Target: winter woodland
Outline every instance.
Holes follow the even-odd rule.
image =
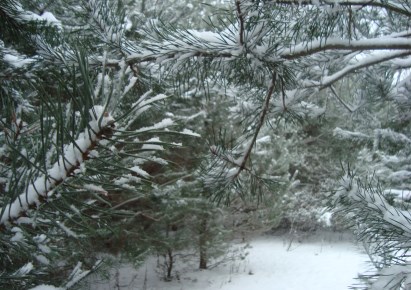
[[[351,231],[374,267],[374,273],[361,275],[357,289],[411,289],[411,261],[408,253],[411,237],[411,27],[411,2],[406,0],[131,0],[1,0],[0,8],[0,289],[80,289],[90,273],[109,273],[121,259],[137,268],[149,257],[157,257],[159,278],[168,281],[179,279],[174,266],[182,260],[190,260],[195,268],[210,269],[227,255],[230,242],[236,239],[244,240],[266,233],[287,233],[295,238],[321,230]]]

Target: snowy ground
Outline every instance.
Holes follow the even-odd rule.
[[[338,290],[347,289],[356,282],[354,279],[360,271],[368,270],[367,257],[361,250],[348,239],[340,234],[322,234],[302,241],[303,242],[293,241],[290,245],[290,239],[286,237],[265,236],[252,240],[246,250],[248,254],[245,259],[240,259],[229,261],[210,270],[202,271],[198,270],[182,271],[178,275],[180,279],[169,282],[161,281],[156,272],[154,259],[137,272],[130,267],[125,265],[117,273],[117,278],[110,283],[99,281],[97,277],[91,277],[93,281],[89,289],[107,290],[111,289],[188,290],[214,290],[218,289],[227,290],[251,290],[255,289],[262,290]],[[234,247],[241,248],[246,244],[238,244]]]

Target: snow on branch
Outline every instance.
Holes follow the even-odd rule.
[[[387,52],[381,53],[374,55],[372,55],[365,57],[354,64],[348,65],[344,68],[331,75],[323,77],[320,83],[320,88],[324,88],[328,87],[337,81],[341,79],[350,73],[360,69],[390,60],[399,58],[405,56],[410,56],[411,52],[410,50],[399,50],[401,51]]]
[[[387,1],[375,0],[372,1],[368,0],[341,0],[337,1],[333,0],[272,0],[266,2],[274,2],[279,4],[302,5],[310,5],[323,6],[327,5],[332,6],[336,5],[343,6],[358,6],[365,7],[363,6],[373,7],[384,8],[390,11],[410,17],[411,15],[411,10],[403,5],[396,4],[391,1]]]
[[[114,120],[111,115],[104,111],[104,107],[100,106],[95,106],[89,111],[91,120],[88,124],[88,126],[75,142],[65,145],[62,155],[56,163],[48,170],[46,174],[41,175],[31,182],[24,192],[17,196],[15,200],[6,205],[1,212],[0,219],[0,225],[3,225],[19,217],[31,207],[40,205],[43,199],[59,185],[72,175],[74,172],[88,157],[89,152],[96,146],[99,140],[113,128],[114,124]]]
[[[25,55],[18,53],[16,50],[8,48],[9,49],[4,48],[5,49],[2,49],[3,53],[4,51],[3,60],[11,66],[15,68],[21,68],[31,64],[35,62],[36,60],[35,58],[31,58]],[[1,49],[0,52],[1,53]]]
[[[374,129],[374,136],[379,139],[383,139],[390,142],[398,144],[411,145],[411,139],[405,135],[401,133],[396,132],[390,129]],[[355,132],[346,130],[336,127],[333,131],[333,136],[339,139],[344,140],[359,141],[366,142],[370,141],[373,137],[360,132]]]
[[[10,17],[19,22],[26,22],[33,21],[41,23],[45,23],[47,25],[54,26],[60,29],[62,28],[62,24],[51,12],[45,11],[44,11],[39,15],[31,11],[25,10],[23,8],[20,3],[12,1],[13,7],[15,9],[12,14],[11,12],[13,12],[7,9],[2,10],[3,13],[8,14],[7,16]]]
[[[403,265],[394,265],[390,267],[382,269],[378,274],[376,281],[373,282],[370,290],[391,289],[409,289],[411,282],[411,264],[407,264]],[[406,288],[402,287],[405,286]]]
[[[372,224],[375,228],[370,229],[368,233],[371,234],[373,230],[379,231],[384,229],[380,227],[376,227],[376,221],[389,225],[400,230],[402,236],[407,237],[407,241],[411,236],[411,213],[406,210],[402,210],[389,204],[383,195],[383,191],[379,188],[377,180],[372,180],[366,184],[362,183],[359,178],[347,175],[341,179],[341,185],[335,196],[335,199],[344,198],[349,201],[353,209],[364,212],[360,215],[355,215],[359,218],[366,215],[365,212],[369,212],[368,218],[361,221],[367,223],[374,222]]]
[[[337,138],[342,140],[361,141],[366,142],[371,140],[371,137],[367,135],[360,132],[354,132],[342,129],[338,127],[333,130],[333,136]]]
[[[405,135],[401,133],[396,132],[390,129],[377,129],[376,131],[375,129],[375,134],[384,139],[390,141],[394,143],[400,143],[406,145],[411,145],[411,139],[409,138]]]
[[[287,59],[294,59],[314,54],[322,51],[331,50],[348,50],[352,51],[373,50],[388,50],[390,49],[397,50],[411,50],[411,43],[409,38],[401,37],[384,36],[382,37],[357,40],[353,40],[337,38],[330,38],[326,39],[322,38],[308,42],[304,42],[283,50],[280,54],[281,57]],[[409,55],[411,52],[407,51]]]
[[[229,35],[219,34],[215,32],[181,31],[179,34],[169,38],[165,41],[155,44],[151,43],[147,43],[148,49],[128,55],[126,60],[130,64],[153,61],[158,62],[164,62],[168,60],[180,60],[188,58],[199,57],[215,59],[231,59],[240,56],[242,49],[235,44]],[[372,61],[368,58],[369,64],[364,63],[364,65],[371,65],[394,58],[411,55],[411,43],[408,37],[402,36],[389,35],[377,38],[353,40],[337,38],[319,39],[294,45],[279,51],[277,59],[292,60],[329,50],[355,51],[372,50],[396,50],[396,52],[386,53],[382,54]],[[259,54],[264,56],[266,48],[259,47]],[[109,61],[107,65],[118,65],[117,61]]]
[[[371,246],[368,250],[370,256],[380,256],[380,260],[374,264],[377,268],[377,273],[369,276],[371,283],[370,289],[409,289],[405,285],[409,285],[411,278],[411,264],[407,262],[409,246],[409,242],[411,235],[411,213],[407,210],[401,209],[390,204],[384,195],[385,191],[379,187],[378,180],[372,179],[363,182],[349,171],[341,180],[340,186],[335,195],[336,204],[340,206],[345,213],[351,217],[355,216],[356,233],[357,237]]]

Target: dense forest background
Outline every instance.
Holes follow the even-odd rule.
[[[363,278],[363,289],[410,289],[411,274],[408,252],[411,229],[410,203],[411,195],[410,139],[411,67],[411,4],[406,0],[301,0],[140,1],[2,0],[0,7],[0,289],[28,289],[45,284],[67,289],[79,287],[79,281],[90,273],[116,265],[103,258],[102,253],[124,258],[138,266],[148,256],[154,254],[162,258],[163,279],[173,279],[173,265],[185,252],[197,261],[199,269],[207,269],[212,261],[223,254],[230,239],[247,237],[270,231],[285,231],[296,235],[324,228],[339,231],[350,227],[364,246],[377,271],[375,275]]]

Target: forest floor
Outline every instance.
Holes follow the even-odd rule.
[[[276,236],[268,235],[251,239],[248,243],[234,243],[224,262],[208,270],[192,270],[193,265],[186,261],[175,266],[173,281],[167,282],[160,278],[162,270],[158,266],[158,259],[153,257],[146,262],[144,266],[136,271],[131,265],[123,264],[112,273],[110,282],[104,281],[96,275],[89,277],[90,284],[88,289],[103,290],[129,290],[133,289],[156,290],[258,290],[339,290],[347,289],[358,282],[356,278],[358,273],[372,269],[367,256],[353,241],[348,235],[336,233],[319,233],[303,238],[293,238],[287,235]]]

